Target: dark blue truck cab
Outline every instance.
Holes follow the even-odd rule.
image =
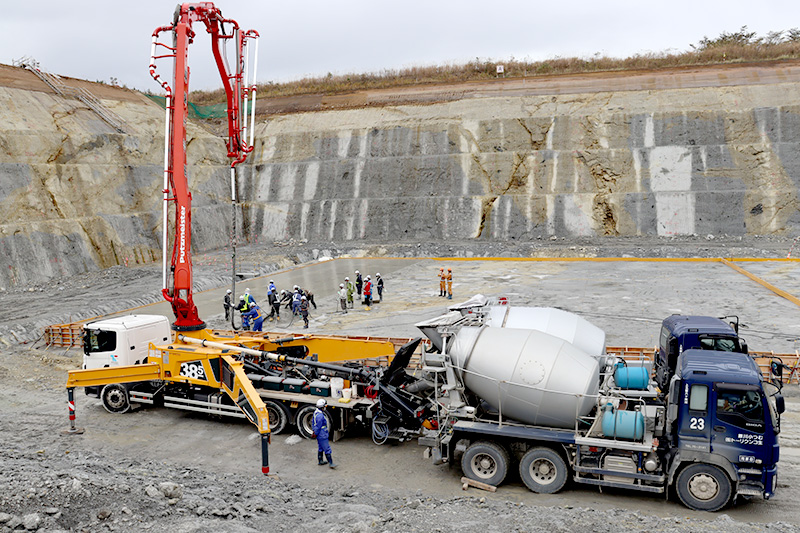
[[[768,500],[774,493],[777,482],[779,416],[785,406],[776,386],[763,380],[759,367],[751,357],[743,353],[690,349],[679,355],[676,372],[670,383],[667,415],[669,446],[672,455],[668,477],[681,501],[690,508],[713,511],[722,508],[735,496],[760,496]]]
[[[678,358],[683,351],[691,349],[719,351],[725,352],[748,353],[747,344],[738,335],[738,321],[730,323],[720,318],[705,316],[681,315],[672,315],[663,320],[661,329],[658,349],[655,360],[656,382],[662,391],[666,391],[672,376],[675,372]]]

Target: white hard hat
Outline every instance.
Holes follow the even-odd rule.
[[[349,281],[349,277],[345,277],[345,279],[344,277],[345,281]]]
[[[339,285],[340,288],[344,288],[344,284],[343,283]]]
[[[229,294],[233,292],[231,291],[233,290],[229,289],[226,291],[228,295]]]
[[[269,280],[269,283],[274,283],[274,281],[273,280]]]
[[[367,280],[371,279],[370,275],[368,275],[367,274],[366,279],[369,279]]]
[[[301,298],[302,300],[306,300],[307,298],[306,296],[302,296]]]
[[[326,400],[324,399],[318,399],[316,403],[317,408],[321,408],[326,406]]]
[[[240,300],[244,300],[245,299],[245,295],[240,295]]]
[[[380,273],[376,273],[376,277],[380,277],[381,276]]]
[[[250,289],[249,287],[245,289],[245,293],[248,294],[250,293]]]
[[[357,270],[354,272],[357,274],[359,274],[359,271]]]

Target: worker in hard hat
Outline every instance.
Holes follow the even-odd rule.
[[[269,291],[273,292],[273,294],[277,294],[277,289],[273,279],[269,280],[268,288],[268,292]]]
[[[446,278],[447,288],[447,297],[448,299],[452,299],[452,270],[448,266],[447,270],[445,278]]]
[[[440,267],[439,274],[440,297],[446,296],[446,275],[444,267]]]
[[[381,302],[382,301],[382,297],[384,289],[384,281],[380,273],[376,273],[376,279],[375,286],[377,290],[378,296],[377,302]]]
[[[280,299],[276,292],[272,290],[268,290],[267,296],[269,304],[271,308],[268,320],[272,321],[274,317],[276,320],[280,320]]]
[[[348,307],[352,309],[354,305],[354,298],[355,288],[354,284],[350,281],[349,277],[344,277],[344,284],[347,291],[347,299]]]
[[[362,293],[363,281],[361,273],[357,270],[355,272],[356,279],[355,280],[355,285],[359,300],[361,297]]]
[[[343,282],[339,284],[339,289],[337,293],[339,300],[340,305],[343,313],[347,314],[347,290]]]
[[[245,294],[241,294],[239,300],[239,301],[235,308],[237,310],[241,313],[242,323],[242,329],[246,331],[250,329],[250,318],[248,314],[250,308],[247,303],[246,299]]]
[[[304,321],[304,329],[307,329],[309,325],[309,321],[308,317],[309,313],[309,304],[308,300],[306,296],[301,296],[301,300],[299,306],[299,311]]]
[[[224,303],[223,303],[225,315],[225,321],[229,321],[231,317],[231,311],[233,307],[231,299],[232,299],[232,290],[228,289],[224,297]]]
[[[330,468],[337,468],[332,459],[332,452],[329,441],[328,417],[326,415],[326,400],[321,398],[316,403],[316,408],[313,415],[312,424],[313,437],[317,439],[318,447],[318,465],[323,465],[328,464]],[[327,459],[327,464],[323,459],[323,457]]]
[[[253,307],[256,303],[254,299],[251,295],[250,292],[250,288],[246,288],[245,291],[244,296],[243,296],[247,305],[247,310],[248,310]]]
[[[363,290],[364,296],[364,304],[368,311],[372,301],[372,283],[370,275],[367,275]]]
[[[263,331],[263,326],[264,314],[260,307],[256,304],[253,304],[249,309],[249,310],[242,314],[243,324],[246,316],[249,324],[252,320],[253,326],[253,331]]]

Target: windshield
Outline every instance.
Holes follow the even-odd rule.
[[[717,387],[717,419],[740,428],[746,429],[760,433],[764,431],[764,408],[761,394],[758,390],[735,388]]]
[[[91,353],[112,351],[116,349],[116,332],[112,331],[96,330],[90,329],[86,331],[84,342],[84,352],[87,354]]]
[[[730,352],[741,352],[740,348],[739,339],[734,337],[701,336],[700,339],[701,348],[705,350],[710,350]]]

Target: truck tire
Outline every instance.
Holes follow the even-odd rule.
[[[677,477],[676,486],[678,496],[682,503],[687,507],[694,510],[711,511],[718,511],[727,505],[731,498],[732,490],[732,483],[725,472],[716,466],[700,463],[694,463],[683,469]]]
[[[282,403],[270,400],[263,400],[268,414],[270,432],[277,435],[284,431],[284,430],[288,424],[289,418],[289,414]]]
[[[130,401],[128,391],[122,384],[109,384],[102,388],[100,396],[103,406],[109,413],[120,414],[124,413],[130,410]]]
[[[520,476],[525,485],[532,491],[536,493],[553,494],[561,490],[566,483],[568,476],[568,468],[562,457],[555,451],[546,447],[535,447],[527,451],[522,458],[519,465]]]
[[[510,462],[509,455],[505,448],[492,442],[481,441],[471,444],[462,457],[461,465],[464,475],[471,479],[495,486],[500,485],[507,476]]]
[[[299,434],[304,438],[309,439],[313,439],[313,415],[316,407],[312,405],[306,405],[297,411],[295,422]],[[325,413],[327,424],[330,432],[333,427],[331,418],[329,413]]]

